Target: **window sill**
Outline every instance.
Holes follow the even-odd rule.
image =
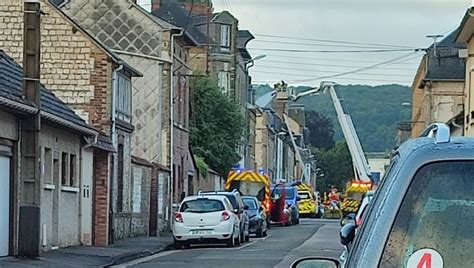
[[[63,186],[61,186],[61,191],[68,192],[73,192],[77,193],[81,190],[77,187]]]
[[[55,190],[56,188],[54,184],[44,184],[43,188],[46,190]]]

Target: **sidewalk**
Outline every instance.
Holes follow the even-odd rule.
[[[78,267],[106,267],[111,265],[115,265],[130,261],[141,257],[148,256],[166,250],[172,246],[173,240],[171,236],[132,238],[118,241],[113,245],[105,247],[82,246],[65,248],[54,251],[45,252],[41,256],[39,260],[23,259],[11,257],[4,258],[0,258],[0,267]]]

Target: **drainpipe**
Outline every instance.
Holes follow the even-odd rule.
[[[123,65],[119,65],[119,67],[113,71],[112,84],[112,103],[111,118],[112,122],[111,133],[112,143],[115,149],[117,148],[116,127],[116,99],[118,83],[118,72],[123,70]],[[112,156],[112,165],[113,169],[111,171],[112,175],[109,180],[109,211],[108,224],[111,224],[112,217],[114,213],[113,206],[113,198],[114,178],[117,174],[116,170],[117,166],[115,162],[116,158],[116,152]],[[108,234],[108,243],[113,243],[114,240],[113,235],[112,236],[109,232],[110,229],[114,229],[109,227]]]
[[[182,28],[179,33],[171,33],[170,42],[171,42],[170,49],[171,58],[170,69],[170,93],[169,104],[170,128],[169,132],[170,138],[169,152],[170,174],[171,180],[170,180],[173,185],[169,184],[170,204],[170,216],[169,218],[171,223],[173,216],[174,194],[173,187],[175,182],[175,178],[173,177],[174,169],[173,165],[174,163],[173,159],[174,151],[174,107],[173,103],[174,99],[174,69],[173,71],[174,65],[174,43],[175,37],[180,37],[184,35],[184,31]]]

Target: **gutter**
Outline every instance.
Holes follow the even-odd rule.
[[[170,179],[173,175],[174,169],[173,165],[174,147],[174,107],[173,103],[174,99],[174,67],[173,61],[174,57],[174,43],[175,37],[182,37],[184,33],[184,29],[180,29],[179,33],[171,33],[170,38],[171,45],[170,46],[171,61],[170,66],[170,93],[169,104],[170,120],[169,124],[170,130],[169,129],[170,139],[169,157],[170,167]],[[173,203],[174,195],[174,187],[169,187],[170,201],[170,215],[169,219],[173,218],[173,209],[174,201]],[[174,186],[174,177],[172,182]],[[171,186],[170,184],[167,185]]]
[[[164,58],[153,56],[143,54],[139,53],[135,53],[121,50],[117,50],[113,49],[111,50],[116,53],[121,54],[132,56],[140,57],[144,58],[149,59],[160,61],[166,63],[172,63],[172,60],[169,60]]]

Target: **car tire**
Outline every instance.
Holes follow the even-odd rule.
[[[235,246],[239,246],[241,243],[240,238],[241,240],[240,235],[236,238],[235,239],[234,244]]]
[[[183,247],[183,242],[179,241],[175,239],[173,244],[175,249],[179,250],[180,249]]]
[[[263,232],[262,228],[258,228],[256,232],[256,236],[260,238],[261,237],[263,237]]]
[[[245,243],[245,237],[244,230],[240,235],[240,239],[239,239],[241,244]]]
[[[227,247],[231,247],[231,248],[235,246],[235,243],[234,234],[233,234],[229,237],[230,238],[226,240],[226,243]]]

